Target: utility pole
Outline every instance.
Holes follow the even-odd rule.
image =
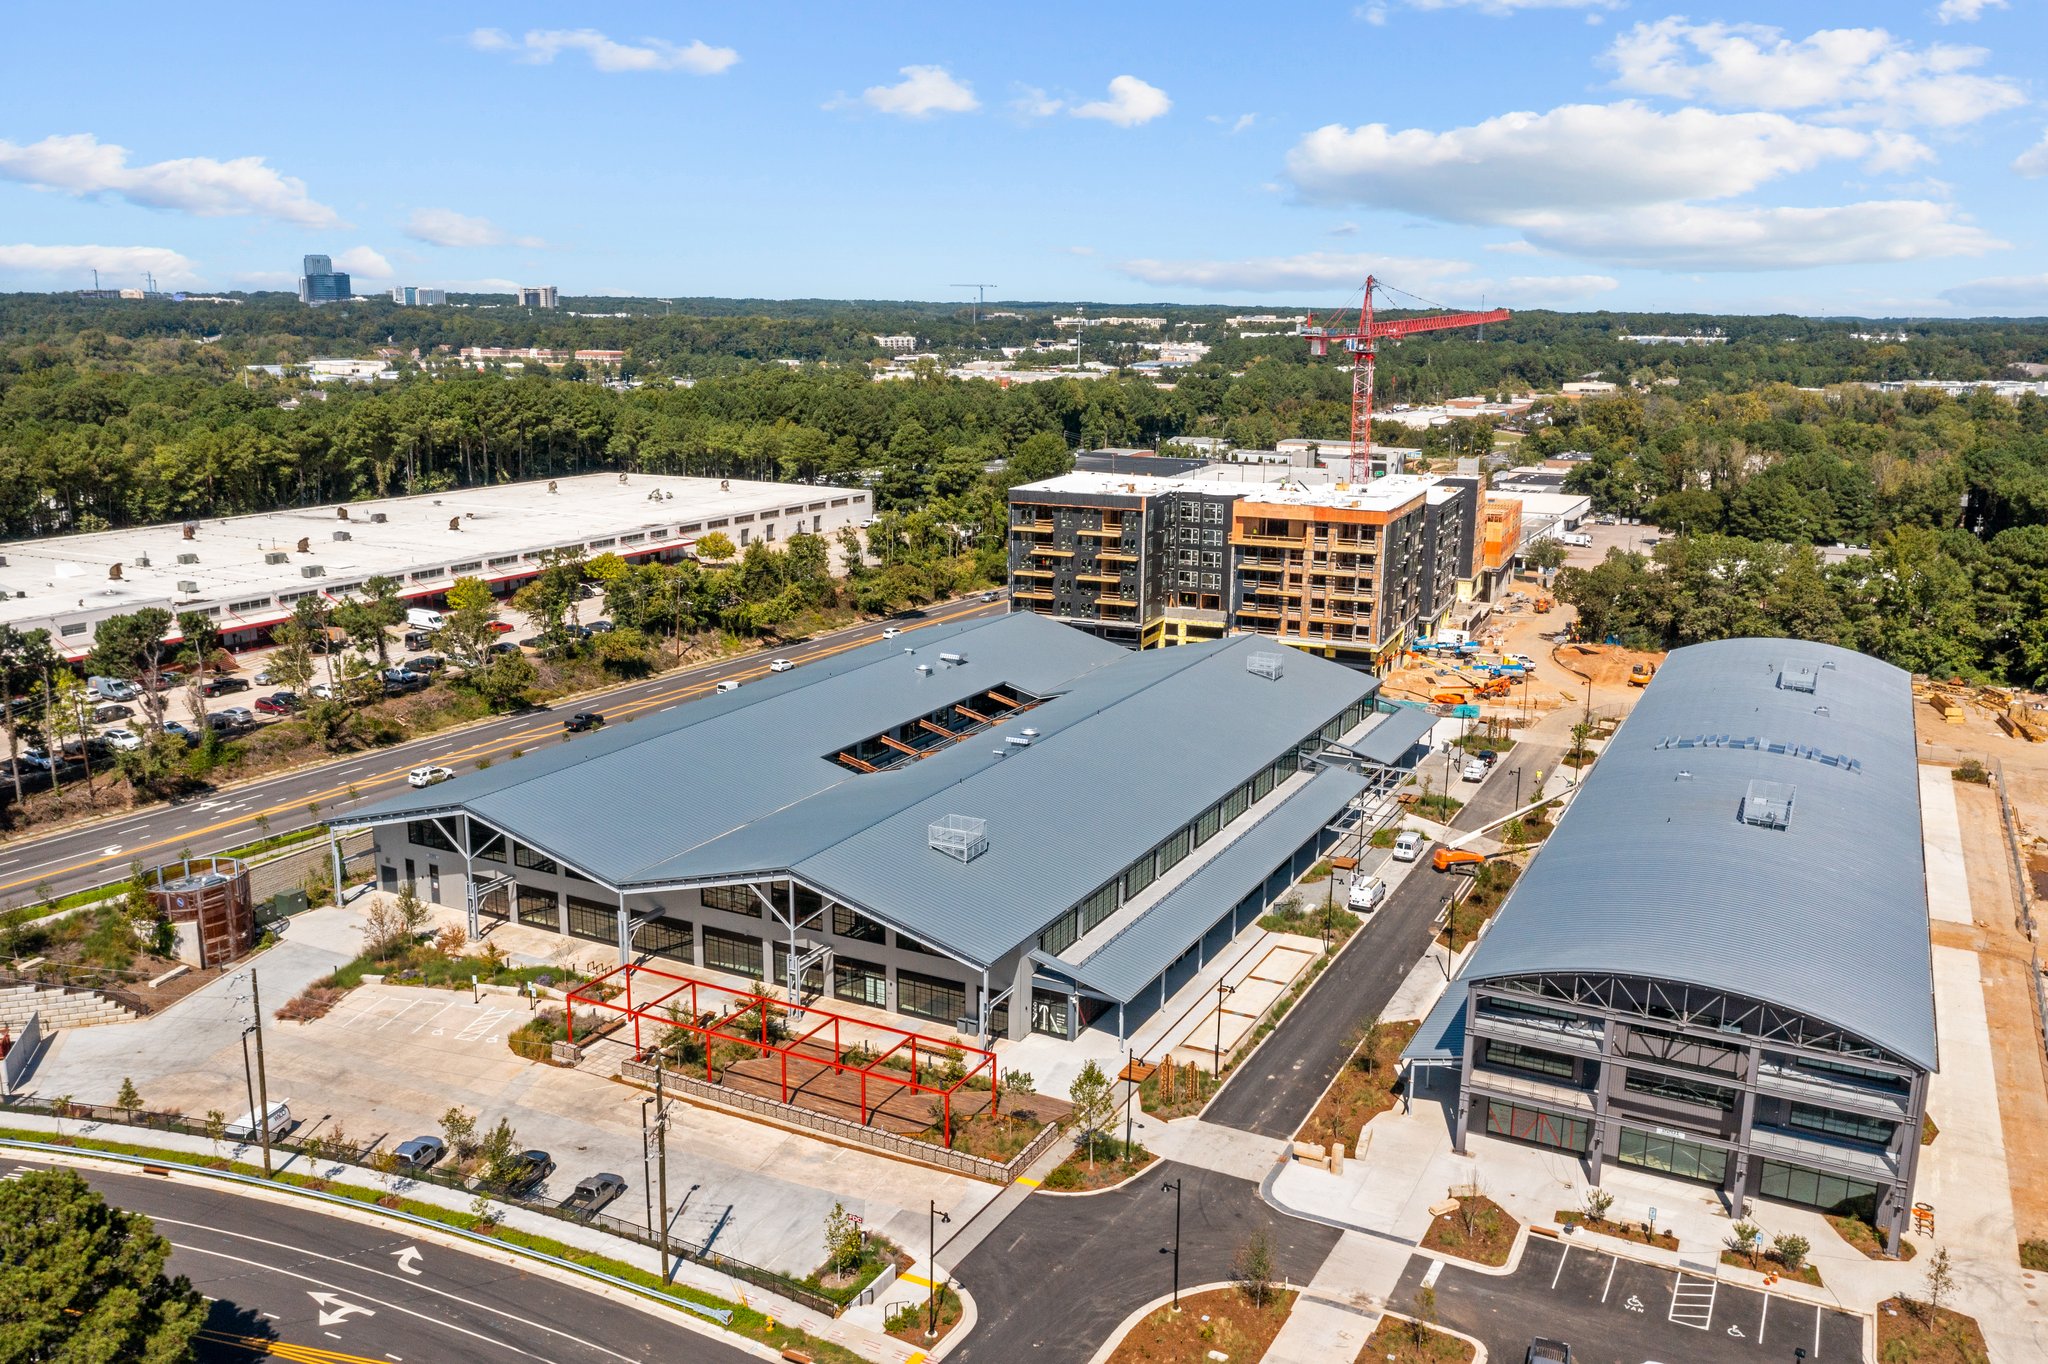
[[[251,997],[258,1090],[258,1109],[255,1116],[260,1133],[264,1173],[267,1178],[272,1175],[272,1158],[267,1091],[267,1075],[265,1064],[259,988],[256,969],[252,967],[250,973]]]
[[[657,1236],[661,1261],[661,1277],[664,1285],[670,1282],[672,1265],[669,1243],[669,1223],[666,1160],[666,1130],[668,1119],[668,1107],[664,1093],[665,1067],[658,1059],[656,1073],[654,1132],[656,1140],[660,1222]]]
[[[1182,1178],[1161,1184],[1162,1191],[1170,1190],[1175,1194],[1174,1243],[1171,1248],[1161,1247],[1161,1253],[1170,1253],[1173,1258],[1172,1299],[1172,1310],[1177,1313],[1180,1309],[1178,1294],[1180,1262]]]
[[[1219,1086],[1221,1081],[1220,1068],[1220,1052],[1224,1002],[1227,997],[1235,992],[1235,987],[1220,982],[1217,987],[1218,1001],[1216,1016],[1216,1038],[1214,1056],[1214,1076]]]

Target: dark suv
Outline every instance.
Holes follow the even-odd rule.
[[[500,1187],[509,1194],[520,1195],[534,1191],[556,1169],[555,1163],[545,1150],[530,1149],[518,1153],[508,1163],[506,1173]]]
[[[208,679],[203,683],[201,689],[204,696],[211,698],[230,693],[244,691],[250,689],[250,684],[246,679],[230,676],[216,676]]]

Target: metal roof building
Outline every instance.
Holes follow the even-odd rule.
[[[978,1033],[1071,1032],[1108,1011],[1150,1008],[1246,924],[1331,842],[1373,773],[1345,742],[1409,720],[1376,710],[1376,681],[1336,664],[1279,653],[1249,637],[1138,655],[1033,615],[925,628],[389,800],[348,822],[375,826],[382,883],[423,882],[432,898],[567,931],[715,969],[894,1009]]]
[[[1752,1194],[1857,1211],[1895,1234],[1908,1206],[1928,1074],[1938,1067],[1910,679],[1899,669],[1851,651],[1787,639],[1738,639],[1680,649],[1671,654],[1407,1052],[1412,1066],[1458,1069],[1457,1142],[1475,1117],[1494,1133],[1583,1153],[1596,1181],[1603,1158],[1673,1171],[1719,1184],[1735,1206]]]

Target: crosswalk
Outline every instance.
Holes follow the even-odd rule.
[[[1710,1329],[1718,1286],[1715,1280],[1681,1272],[1676,1276],[1668,1319],[1672,1322],[1702,1330]]]

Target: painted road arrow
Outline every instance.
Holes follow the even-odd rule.
[[[408,1246],[392,1253],[398,1262],[398,1267],[404,1272],[413,1276],[420,1276],[420,1271],[417,1267],[421,1257],[421,1251],[415,1246]]]
[[[331,1293],[309,1291],[309,1295],[321,1309],[318,1318],[318,1325],[325,1327],[341,1323],[352,1314],[375,1315],[374,1310],[346,1301]]]

